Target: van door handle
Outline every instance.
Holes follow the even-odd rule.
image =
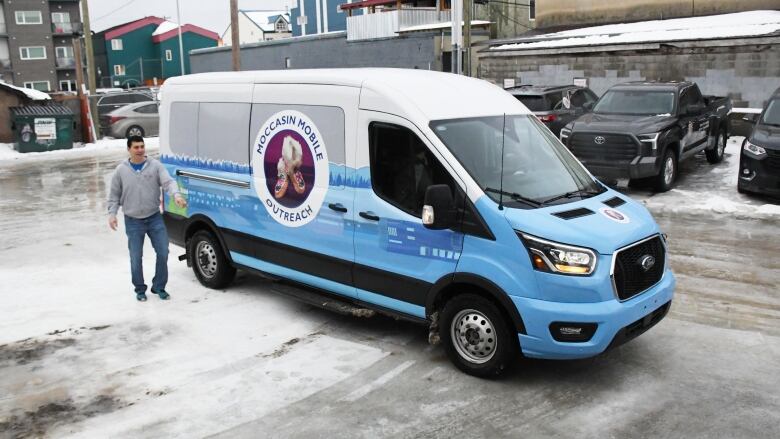
[[[338,212],[346,213],[349,210],[340,203],[331,203],[327,206],[331,209]]]
[[[359,212],[359,216],[365,219],[373,221],[378,221],[381,219],[371,211],[365,211],[363,212]]]

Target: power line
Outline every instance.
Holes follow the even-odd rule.
[[[137,0],[129,0],[129,1],[109,12],[103,15],[92,20],[94,22],[102,19],[109,16],[118,11],[130,5],[136,1]],[[84,0],[82,1],[86,1],[88,0]]]

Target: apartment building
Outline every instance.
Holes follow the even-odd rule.
[[[0,7],[0,80],[18,86],[37,89],[43,91],[76,91],[76,67],[73,45],[82,30],[79,0],[1,0]]]

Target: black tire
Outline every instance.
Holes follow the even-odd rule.
[[[706,160],[711,164],[715,164],[719,163],[723,160],[727,139],[725,130],[721,130],[718,134],[715,147],[710,150],[709,149],[705,150]]]
[[[674,150],[670,147],[665,150],[659,173],[654,179],[654,184],[656,192],[665,192],[671,189],[678,175],[678,161]],[[671,165],[671,169],[667,168]]]
[[[196,276],[201,284],[209,288],[218,289],[224,288],[232,282],[236,274],[236,270],[227,259],[218,239],[209,231],[201,230],[194,234],[187,244],[187,254],[189,261]]]
[[[137,125],[134,125],[129,127],[126,131],[126,138],[128,138],[132,136],[133,135],[137,135],[143,137],[145,136],[145,132],[142,127],[141,127]]]
[[[441,314],[440,334],[446,353],[455,366],[467,374],[485,378],[498,376],[516,360],[519,345],[517,335],[510,325],[508,320],[495,303],[478,295],[470,294],[461,294],[449,300],[445,305]],[[464,335],[462,337],[455,335],[456,331]]]

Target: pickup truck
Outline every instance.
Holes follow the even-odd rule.
[[[658,192],[668,191],[676,180],[680,162],[704,150],[709,163],[715,164],[722,161],[729,132],[728,115],[732,107],[729,97],[702,96],[697,84],[690,82],[632,82],[612,86],[593,107],[593,111],[580,117],[562,129],[560,135],[561,140],[572,152],[594,175],[608,179],[629,178],[633,182],[651,182]]]

